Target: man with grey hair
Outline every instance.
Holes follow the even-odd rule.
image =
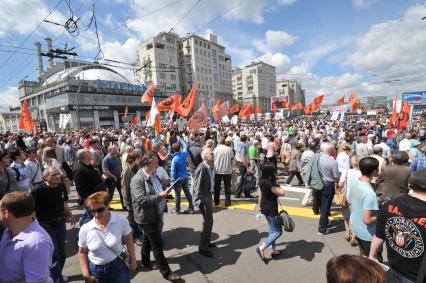
[[[119,193],[120,201],[124,210],[128,209],[124,206],[123,197],[121,191],[121,163],[118,151],[117,146],[111,144],[108,148],[108,153],[102,161],[102,167],[103,173],[107,178],[106,185],[111,198],[112,200],[114,193],[115,187]]]
[[[314,190],[313,192],[314,198],[317,202],[317,206],[319,209],[320,215],[318,233],[320,235],[326,234],[329,223],[328,215],[329,215],[332,202],[335,192],[335,188],[339,181],[339,176],[338,165],[336,161],[330,155],[334,149],[334,145],[328,142],[321,143],[321,151],[322,153],[319,158],[319,169],[321,177],[323,184],[323,188],[320,190]]]
[[[225,197],[225,206],[231,206],[231,193],[232,171],[232,162],[234,158],[234,154],[232,148],[226,145],[225,139],[220,139],[217,147],[213,151],[215,157],[214,162],[215,170],[216,170],[215,174],[214,197],[214,201],[215,205],[218,205],[220,201],[220,192],[222,179],[224,183]]]
[[[194,186],[194,205],[199,208],[203,216],[203,227],[200,240],[199,248],[199,252],[206,257],[213,257],[213,253],[208,249],[216,245],[211,243],[211,234],[213,223],[212,200],[212,192],[214,189],[215,180],[214,169],[214,155],[212,149],[208,148],[205,148],[202,153],[203,162],[199,164],[195,171]]]

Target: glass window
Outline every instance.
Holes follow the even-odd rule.
[[[160,79],[166,79],[166,74],[162,72],[160,74]]]
[[[176,80],[176,75],[175,74],[171,74],[170,77],[171,80]]]

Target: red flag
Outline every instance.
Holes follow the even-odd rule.
[[[26,101],[24,100],[22,104],[22,108],[19,123],[19,129],[26,131],[33,131],[35,124],[34,120],[32,119],[29,111],[27,105]]]
[[[246,104],[240,111],[239,116],[240,120],[241,119],[244,117],[249,118],[252,113],[253,113],[253,108],[251,103]]]
[[[306,115],[307,115],[317,110],[318,110],[319,107],[320,106],[312,103],[310,104],[304,108],[304,111]]]
[[[320,105],[323,101],[324,95],[322,95],[315,97],[313,100],[313,104],[316,105]]]
[[[138,121],[137,116],[136,116],[130,121],[129,125],[130,127],[134,127],[137,123]]]
[[[196,87],[194,84],[189,94],[185,99],[182,104],[177,107],[175,112],[179,114],[181,116],[185,118],[187,117],[194,106],[196,93]]]
[[[398,122],[397,104],[398,99],[398,95],[396,95],[393,105],[393,110],[392,115],[388,123],[389,126],[393,125],[394,123]]]
[[[255,114],[257,114],[261,113],[261,110],[259,105],[258,104],[255,110]]]
[[[128,106],[125,107],[124,118],[127,118],[128,112]]]
[[[302,102],[297,102],[299,103],[296,103],[294,107],[293,106],[292,110],[302,110],[303,109],[303,105]]]
[[[273,102],[272,105],[272,112],[274,113],[278,111],[277,107],[276,102]]]
[[[352,105],[352,110],[351,110],[352,112],[358,108],[360,108],[361,104],[359,100],[355,98],[355,99],[352,100],[350,104]]]
[[[237,104],[233,105],[229,110],[230,113],[234,113],[240,111],[240,106],[238,102]]]
[[[201,128],[206,126],[208,121],[208,115],[204,104],[202,104],[201,108],[197,110],[189,120],[187,124],[191,130],[197,130]]]
[[[289,100],[287,101],[282,103],[282,107],[285,109],[290,109],[292,104],[291,105],[291,101]]]
[[[160,111],[175,111],[179,105],[181,100],[181,95],[177,94],[170,97],[169,97],[157,104],[157,109]]]
[[[400,130],[407,126],[409,121],[410,110],[410,106],[407,100],[406,100],[401,108],[401,110],[398,116],[398,122],[397,129]]]
[[[152,103],[152,99],[154,94],[155,87],[152,83],[145,92],[141,98],[141,102],[142,104],[146,102],[146,103],[150,104]]]
[[[337,100],[337,103],[340,105],[344,104],[344,102],[345,96],[342,97]]]

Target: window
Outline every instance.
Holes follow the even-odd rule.
[[[204,42],[204,48],[206,48],[206,42]]]
[[[171,84],[171,89],[176,89],[176,84]]]
[[[207,44],[208,49],[210,49],[210,44]]]
[[[176,75],[175,74],[171,74],[170,77],[171,80],[176,80]]]
[[[195,39],[195,45],[198,45],[198,41],[199,40]]]
[[[161,63],[159,63],[159,68],[161,69],[165,69],[166,67],[166,65]]]
[[[166,83],[162,83],[161,86],[161,87],[164,91],[166,88]]]
[[[160,79],[166,79],[166,74],[162,72],[160,74]]]

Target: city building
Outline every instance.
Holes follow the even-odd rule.
[[[392,109],[393,101],[394,98],[390,96],[370,96],[366,98],[366,106],[373,109],[377,109],[381,108],[386,109]],[[361,102],[363,102],[362,99]]]
[[[0,133],[3,133],[10,132],[14,133],[18,132],[19,120],[21,111],[20,107],[15,107],[17,108],[10,108],[7,110],[1,110],[0,115]]]
[[[225,47],[219,44],[216,36],[212,34],[202,37],[195,35],[189,35],[183,38],[179,38],[175,33],[169,32],[164,32],[144,42],[139,46],[138,53],[138,60],[134,67],[135,81],[139,83],[143,83],[147,85],[153,82],[157,87],[159,92],[167,96],[180,92],[186,97],[193,85],[196,85],[197,89],[195,108],[198,108],[203,102],[209,110],[216,102],[219,97],[223,101],[227,101],[232,99],[231,67],[231,57],[225,53]]]
[[[233,69],[232,67],[232,79],[233,97],[234,99],[240,102],[242,102],[243,98],[243,90],[242,73],[242,69],[238,67],[234,67]]]
[[[275,71],[275,67],[260,61],[256,62],[253,62],[241,69],[241,72],[236,69],[233,74],[234,78],[233,79],[236,83],[237,88],[233,89],[237,91],[239,87],[238,82],[241,81],[242,85],[242,99],[239,99],[241,92],[234,92],[234,98],[239,100],[244,105],[251,102],[254,108],[260,106],[262,112],[270,112],[271,108],[271,99],[276,93],[276,87],[275,83],[276,79]]]
[[[134,85],[120,73],[108,66],[97,63],[64,59],[60,62],[49,61],[48,68],[43,71],[43,61],[41,55],[41,43],[35,43],[39,74],[38,81],[21,80],[18,89],[20,102],[26,101],[32,117],[39,124],[41,128],[45,128],[49,131],[59,131],[59,114],[71,114],[70,127],[74,129],[89,129],[107,127],[118,128],[127,122],[124,118],[124,109],[128,106],[128,120],[136,116],[139,122],[150,106],[141,106],[140,98],[146,89],[145,85]],[[48,51],[50,39],[46,39]]]
[[[305,106],[305,91],[302,87],[300,83],[295,80],[285,79],[283,78],[276,81],[276,96],[282,97],[286,97],[287,99],[285,100],[290,100],[292,104],[293,105],[300,102]]]
[[[156,85],[155,97],[161,96],[166,97],[176,94],[176,92],[181,92],[179,65],[179,37],[177,34],[170,32],[163,32],[158,35],[145,41],[138,47],[136,64],[134,66],[134,79],[136,83],[142,83],[148,86],[152,84]]]

